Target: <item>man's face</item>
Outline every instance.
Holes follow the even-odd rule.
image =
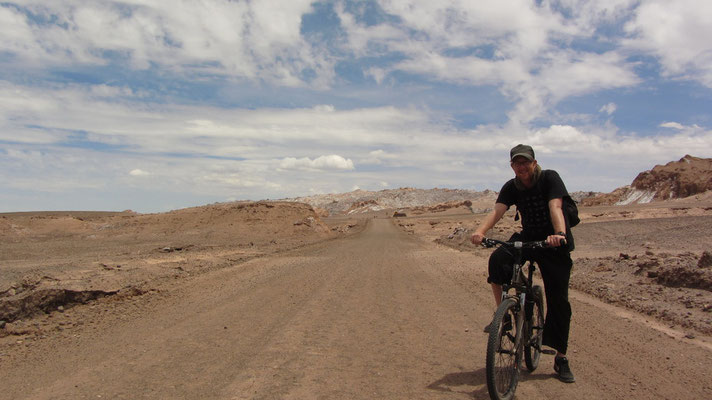
[[[520,180],[524,181],[528,181],[532,178],[537,164],[537,160],[530,160],[525,157],[521,156],[517,156],[511,161],[511,166],[515,174]]]

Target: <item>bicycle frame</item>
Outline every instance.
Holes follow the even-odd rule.
[[[513,298],[518,303],[516,323],[516,332],[522,332],[525,317],[525,313],[520,311],[525,310],[527,298],[532,299],[532,289],[533,275],[536,268],[535,263],[530,260],[526,260],[522,261],[524,245],[523,242],[517,241],[512,248],[515,252],[511,253],[514,258],[513,271],[511,282],[502,286],[502,300],[509,298]],[[519,349],[523,342],[526,335],[517,335],[517,340],[515,343],[515,348]],[[541,247],[540,242],[534,242],[538,244],[530,246],[532,247]],[[528,266],[526,276],[523,270],[525,266]],[[509,293],[510,289],[514,289],[514,294]],[[509,249],[508,245],[505,249]]]
[[[516,310],[516,332],[522,332],[525,316],[524,312],[527,300],[533,298],[533,275],[536,269],[535,261],[527,260],[522,261],[523,257],[523,250],[526,248],[543,248],[548,247],[545,241],[522,242],[522,241],[507,242],[485,238],[482,243],[486,247],[493,247],[498,244],[511,254],[514,258],[512,279],[509,284],[502,285],[502,301],[508,298],[512,298],[517,302],[518,306]],[[515,349],[519,349],[524,340],[528,340],[527,335],[517,335],[517,340],[515,343]],[[523,270],[525,266],[528,266],[526,276]],[[511,289],[514,289],[514,294],[509,293]]]

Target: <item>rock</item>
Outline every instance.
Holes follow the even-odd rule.
[[[594,269],[595,272],[607,272],[612,271],[612,268],[609,266],[605,264],[601,263],[596,267]]]
[[[700,268],[707,268],[712,267],[712,254],[708,251],[704,251],[698,262],[697,266]]]
[[[652,260],[645,261],[641,261],[636,264],[637,270],[633,273],[637,275],[641,273],[642,273],[642,271],[657,267],[659,266],[659,261],[655,259],[650,259]]]

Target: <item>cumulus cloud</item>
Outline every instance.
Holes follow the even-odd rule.
[[[354,170],[354,164],[352,160],[338,155],[324,155],[326,156],[321,156],[313,160],[307,157],[296,159],[298,158],[288,157],[283,159],[279,164],[280,168],[287,169],[327,170]]]

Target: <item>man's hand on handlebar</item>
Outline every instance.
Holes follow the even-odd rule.
[[[566,245],[567,241],[565,235],[556,234],[548,236],[545,240],[525,242],[520,241],[506,242],[485,237],[477,232],[472,235],[471,240],[473,244],[481,244],[486,247],[492,247],[498,245],[502,245],[531,248],[542,247],[557,247]]]
[[[485,238],[484,234],[481,234],[477,232],[475,232],[471,237],[471,242],[476,245],[477,245],[481,244],[483,239]]]
[[[547,245],[551,247],[555,247],[562,246],[566,244],[566,235],[555,234],[547,237],[546,240]]]

